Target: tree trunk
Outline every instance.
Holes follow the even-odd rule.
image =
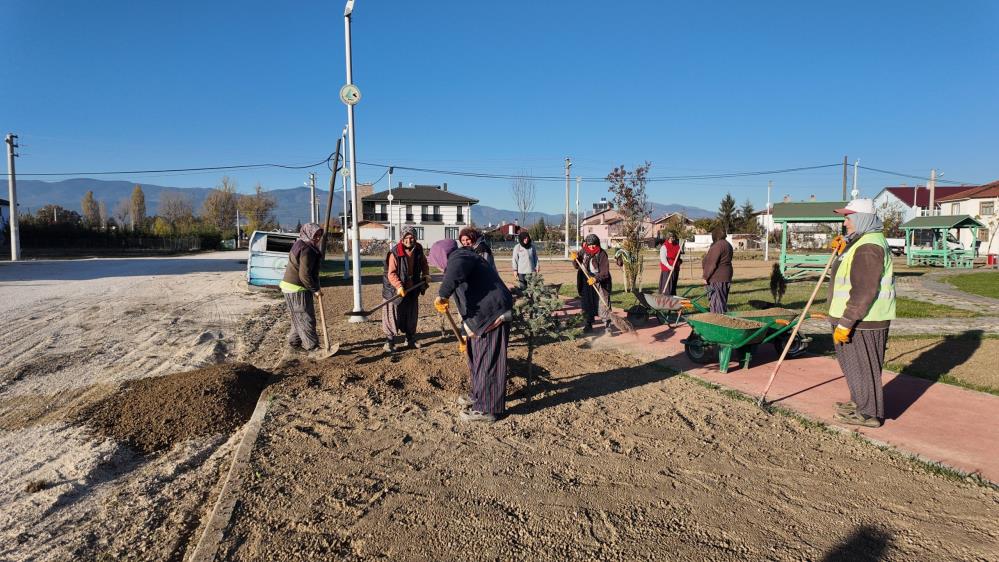
[[[526,386],[525,391],[527,402],[531,401],[533,397],[532,389],[533,377],[533,353],[534,349],[533,338],[528,338],[528,352],[527,359],[528,367],[526,379]]]

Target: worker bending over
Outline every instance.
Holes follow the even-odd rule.
[[[429,268],[423,248],[416,240],[415,229],[407,228],[403,232],[400,242],[387,253],[384,261],[383,286],[383,298],[387,300],[397,296],[400,298],[383,307],[382,325],[387,341],[384,345],[385,351],[391,353],[395,351],[395,340],[397,336],[404,335],[408,347],[414,349],[422,347],[415,339],[419,313],[419,296],[426,292],[430,282]],[[411,290],[420,280],[426,283],[421,287]]]
[[[464,408],[460,413],[460,420],[474,422],[494,422],[505,410],[507,355],[513,300],[510,292],[496,271],[470,247],[458,247],[454,240],[440,240],[431,249],[431,259],[434,266],[443,270],[444,274],[435,303],[435,308],[442,314],[450,314],[450,296],[454,296],[467,340],[465,352],[470,372],[470,395],[459,397],[458,402]]]
[[[836,403],[836,418],[848,424],[875,428],[881,426],[885,415],[882,384],[882,369],[890,324],[895,317],[895,291],[892,256],[871,199],[854,199],[845,208],[834,211],[845,216],[846,239],[837,236],[832,245],[840,254],[833,265],[829,302],[829,314],[832,322],[836,356],[849,388],[851,401]]]

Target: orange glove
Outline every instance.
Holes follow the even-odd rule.
[[[594,277],[588,277],[587,280],[587,284],[590,286],[594,286],[597,282],[596,278]]]
[[[406,292],[404,288],[405,287],[400,286],[396,291],[397,295],[401,298],[406,296]]]
[[[835,344],[845,344],[850,342],[851,338],[850,329],[839,325],[838,324],[833,333],[833,340]]]
[[[841,235],[837,235],[830,243],[830,248],[836,251],[837,255],[842,254],[845,249],[847,244],[845,238]]]
[[[450,306],[449,299],[437,297],[434,302],[434,306],[437,311],[441,314],[447,314]]]
[[[578,261],[578,253],[574,251],[573,251],[571,252],[570,252],[569,256],[572,261]]]
[[[465,353],[467,349],[467,346],[464,340],[463,340],[459,342],[459,350],[461,353]]]

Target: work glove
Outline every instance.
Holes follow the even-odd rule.
[[[440,297],[437,297],[434,302],[434,306],[437,311],[441,314],[447,314],[450,306],[449,299]]]
[[[431,283],[431,276],[429,275],[424,275],[422,279],[422,281],[426,284],[424,285],[428,287]]]
[[[467,345],[465,340],[463,338],[459,343],[459,350],[461,353],[465,353],[467,349]]]
[[[402,298],[406,296],[406,292],[404,287],[400,286],[398,288],[396,292],[399,297]]]
[[[850,342],[851,338],[850,333],[850,329],[842,326],[838,324],[833,333],[833,340],[835,344],[845,344]]]
[[[596,278],[594,277],[588,277],[587,280],[587,284],[590,286],[594,286],[597,282]]]
[[[569,256],[572,261],[578,261],[578,253],[574,251],[572,252],[570,252]]]
[[[845,249],[847,244],[846,239],[841,235],[837,235],[830,243],[830,249],[835,250],[837,255],[842,254]]]

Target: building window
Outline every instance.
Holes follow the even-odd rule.
[[[960,203],[952,203],[951,206],[951,210],[950,215],[955,215],[960,214]]]
[[[978,230],[978,240],[983,242],[987,242],[989,238],[989,229],[987,228],[982,228]]]
[[[413,214],[412,205],[406,205],[405,208],[405,212],[406,216],[405,218],[406,222],[413,222],[414,220]]]
[[[455,227],[445,227],[445,239],[456,240],[458,239],[459,228]]]
[[[982,216],[990,216],[994,214],[994,202],[991,201],[987,202],[980,202],[980,209],[979,214]]]
[[[422,227],[414,227],[413,229],[415,232],[416,239],[420,241],[424,240],[424,228]]]
[[[459,206],[456,207],[457,211],[456,216],[456,223],[460,224],[464,224],[463,207],[459,205]]]

